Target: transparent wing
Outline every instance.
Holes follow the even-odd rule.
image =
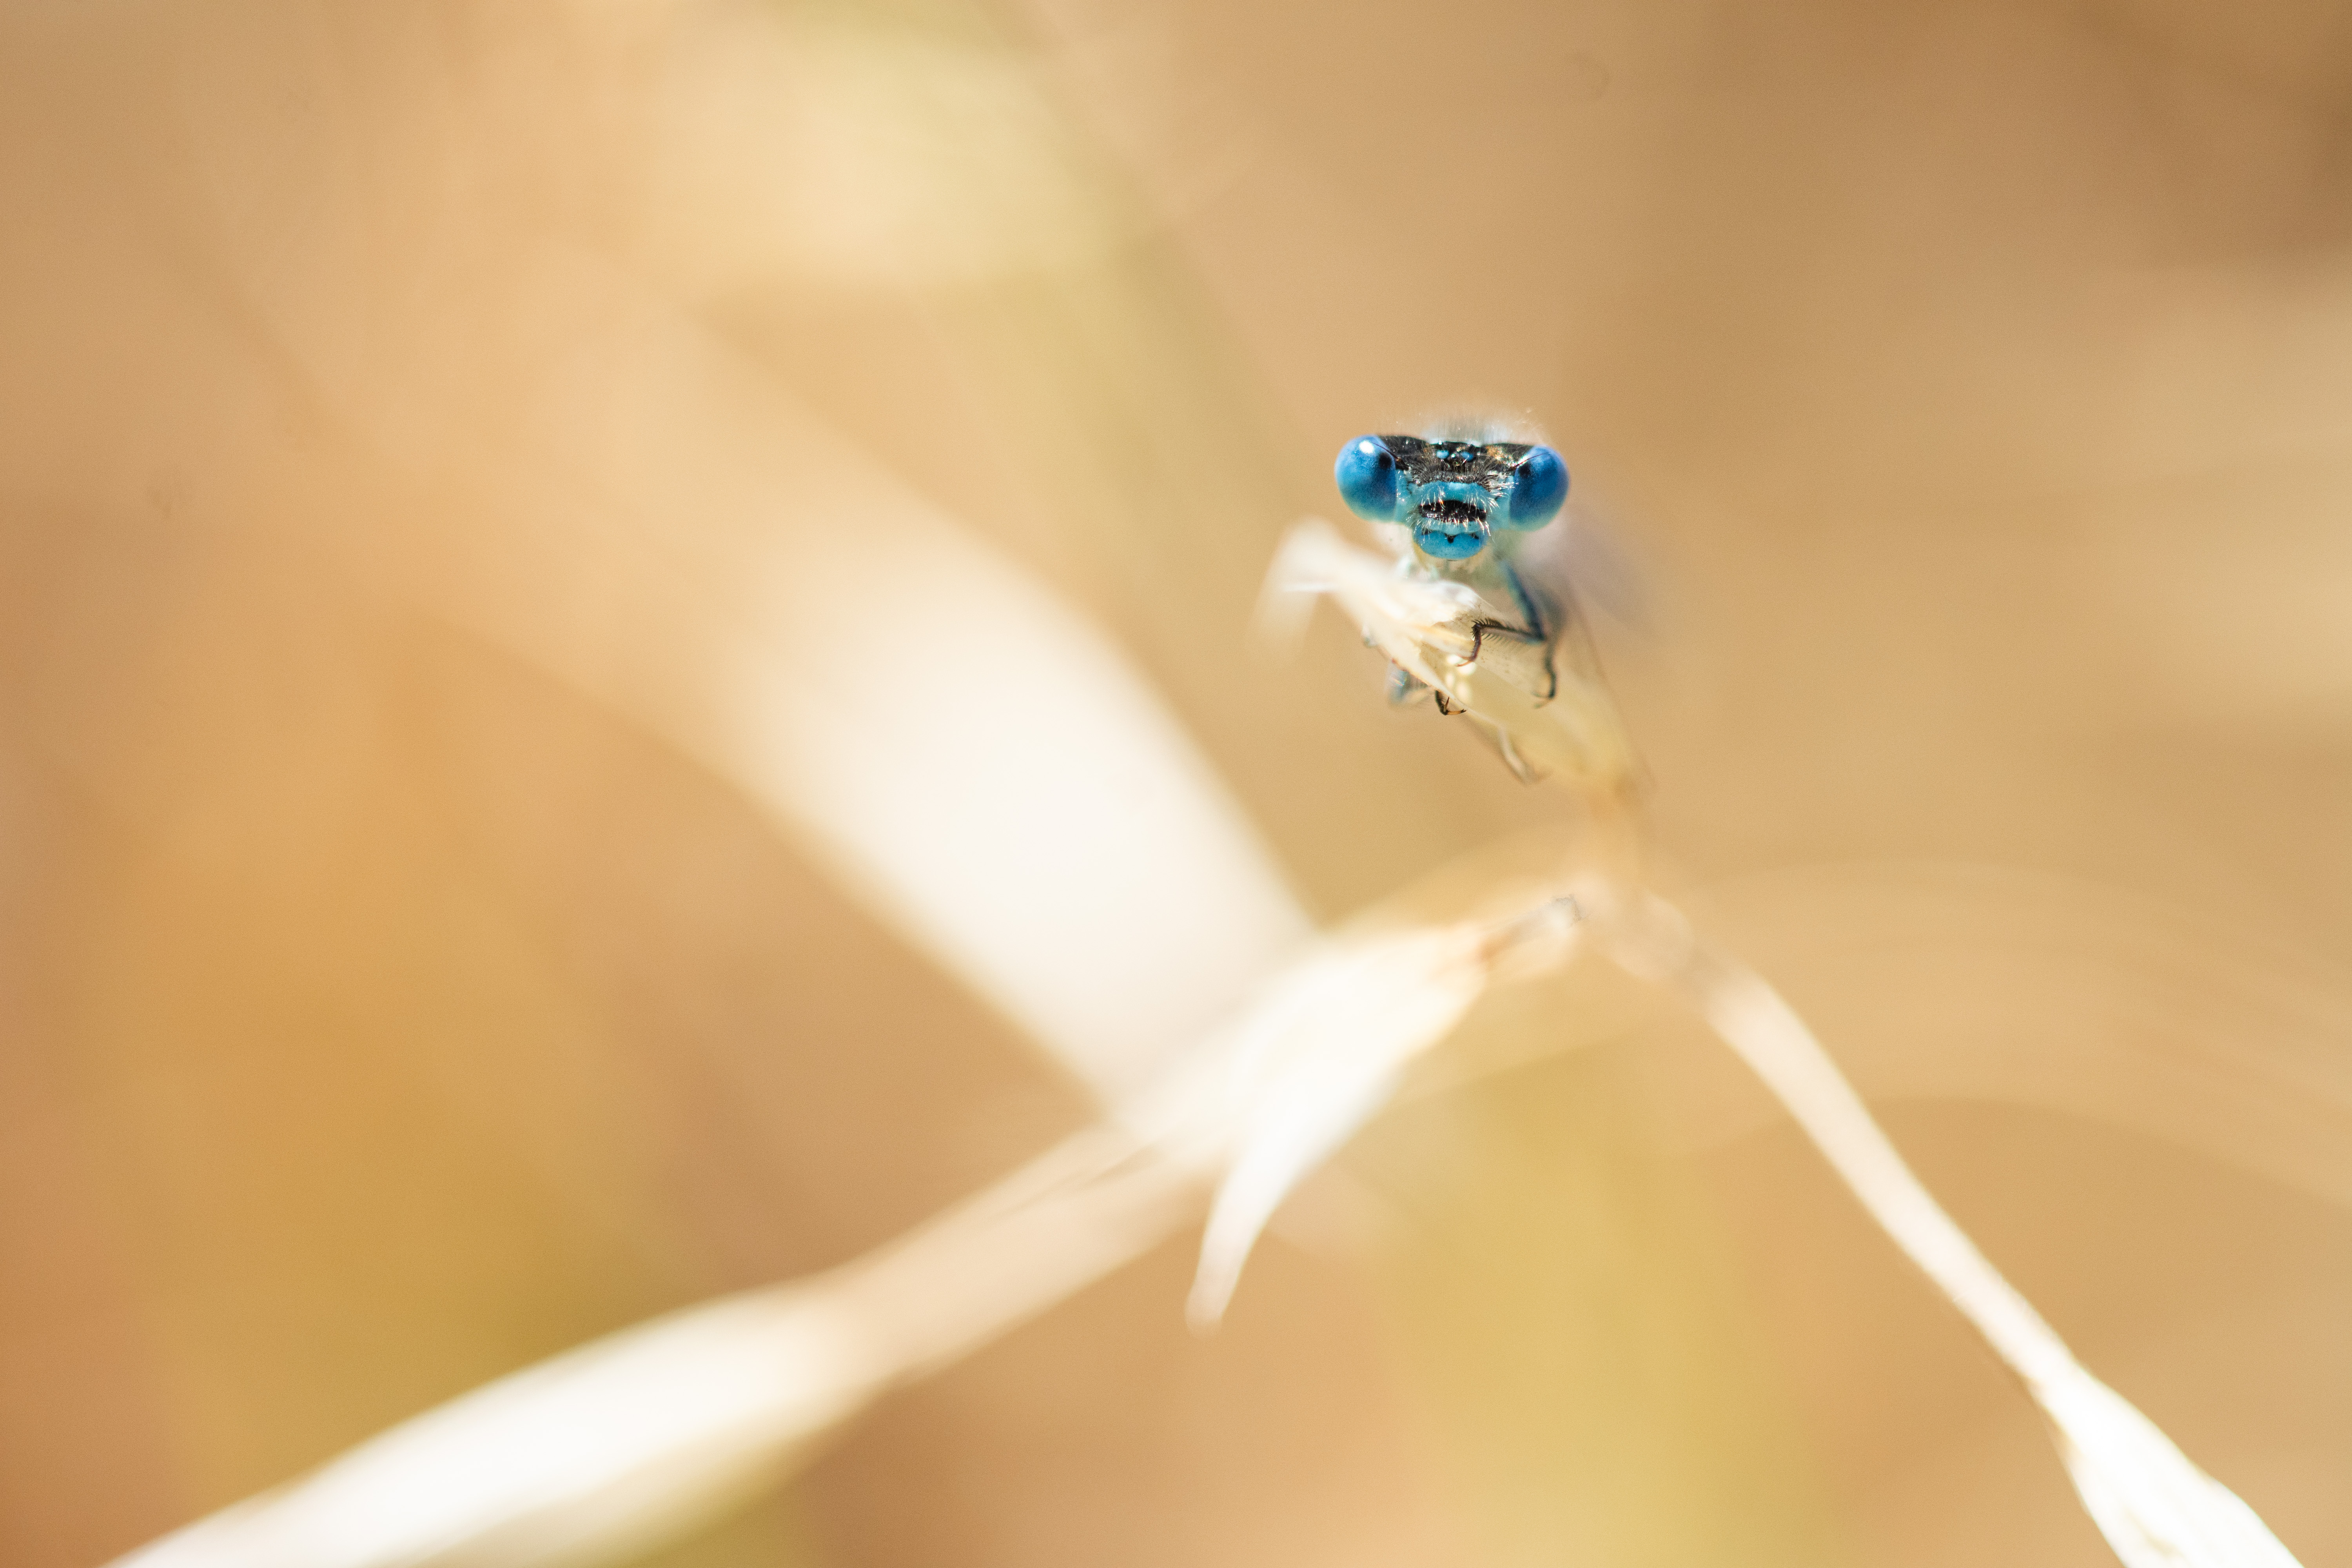
[[[1520,543],[1514,560],[1529,586],[1566,606],[1594,612],[1635,631],[1646,631],[1651,627],[1653,607],[1646,576],[1619,531],[1590,503],[1572,499],[1553,524],[1527,535]]]

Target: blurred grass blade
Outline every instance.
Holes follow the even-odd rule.
[[[1070,1173],[1097,1164],[1083,1135],[895,1243],[824,1275],[681,1310],[517,1373],[400,1425],[290,1484],[224,1510],[118,1560],[116,1568],[581,1568],[622,1562],[705,1521],[775,1479],[817,1440],[892,1384],[945,1363],[1136,1256],[1187,1213],[1195,1173],[1166,1161],[1142,1161],[1098,1180],[1069,1181]]]
[[[2021,1380],[2051,1423],[2067,1469],[2089,1513],[2128,1568],[2296,1568],[2296,1560],[2242,1500],[2195,1466],[2151,1421],[2086,1371],[2033,1308],[1990,1263],[1912,1173],[1802,1020],[1769,985],[1734,958],[1698,941],[1678,911],[1655,897],[1640,897],[1606,928],[1609,950],[1622,965],[1684,997],[1772,1091],[1882,1227],[1944,1292]]]
[[[551,434],[516,457],[491,499],[510,527],[415,554],[409,583],[422,601],[668,739],[762,804],[841,887],[995,1006],[1101,1097],[1118,1099],[1218,1025],[1312,928],[1248,817],[1153,687],[1109,636],[1009,555],[928,502],[696,321],[600,276],[615,309],[593,347],[604,379],[580,386],[548,372],[523,394]],[[609,422],[632,432],[626,444],[582,437]]]
[[[121,1568],[390,1568],[394,1564],[584,1563],[610,1559],[663,1534],[670,1522],[700,1515],[755,1480],[796,1442],[824,1430],[868,1398],[888,1370],[835,1292],[815,1284],[698,1307],[617,1334],[495,1383],[394,1428],[291,1485],[218,1513],[121,1560]]]
[[[1493,976],[1568,929],[1549,904],[1530,919],[1378,931],[1334,938],[1276,979],[1243,1015],[1117,1119],[1083,1131],[896,1242],[824,1275],[683,1310],[520,1372],[403,1424],[288,1486],[225,1510],[120,1560],[116,1568],[585,1568],[621,1561],[709,1517],[764,1483],[885,1388],[944,1365],[1138,1255],[1195,1211],[1200,1190],[1228,1172],[1202,1271],[1219,1307],[1261,1226],[1296,1178],[1382,1103],[1397,1067],[1444,1037]]]
[[[1220,1321],[1255,1242],[1288,1193],[1394,1097],[1404,1067],[1444,1039],[1489,985],[1499,979],[1555,967],[1566,959],[1580,931],[1580,910],[1572,900],[1546,897],[1531,910],[1507,919],[1478,918],[1382,931],[1374,918],[1291,969],[1220,1050],[1204,1054],[1208,1108],[1202,1128],[1226,1150],[1186,1314],[1196,1331],[1205,1331]],[[1160,1134],[1164,1143],[1178,1149],[1202,1133],[1181,1129]]]
[[[1236,1125],[1240,1146],[1214,1199],[1186,1313],[1197,1331],[1213,1327],[1221,1318],[1255,1240],[1288,1191],[1388,1100],[1402,1065],[1448,1033],[1484,989],[1488,970],[1474,927],[1407,931],[1335,948],[1294,969],[1227,1052],[1229,1115]]]

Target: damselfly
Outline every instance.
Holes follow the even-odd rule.
[[[1327,526],[1311,521],[1296,530],[1275,565],[1273,588],[1332,595],[1391,662],[1390,695],[1399,704],[1433,697],[1441,712],[1470,714],[1521,778],[1552,777],[1575,787],[1613,795],[1631,780],[1633,759],[1606,689],[1558,537],[1570,486],[1570,471],[1558,451],[1539,442],[1510,439],[1498,426],[1454,424],[1421,435],[1365,435],[1346,443],[1333,466],[1339,490],[1349,509],[1376,527],[1390,560],[1345,545]]]

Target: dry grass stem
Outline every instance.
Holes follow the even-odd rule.
[[[2293,1568],[2296,1561],[2248,1506],[2196,1466],[2147,1418],[2087,1371],[2027,1300],[2000,1274],[1913,1173],[1800,1016],[1761,979],[1731,956],[1697,940],[1677,910],[1655,897],[1643,897],[1606,927],[1605,947],[1618,963],[1686,1000],[1770,1089],[1880,1226],[1947,1296],[2016,1375],[2046,1415],[2084,1505],[2128,1568]]]
[[[2088,1511],[2129,1568],[2293,1568],[2294,1560],[2244,1502],[2200,1470],[2143,1415],[2086,1372],[2026,1300],[2007,1282],[1913,1174],[1808,1026],[1769,985],[1732,956],[1698,941],[1677,910],[1647,892],[1617,898],[1587,892],[1587,904],[1601,908],[1600,942],[1622,967],[1678,995],[1697,1010],[1780,1101],[1883,1228],[1958,1308],[2019,1378],[2052,1423],[2064,1462]],[[1452,619],[1453,584],[1422,580],[1400,563],[1344,543],[1328,525],[1312,520],[1296,528],[1273,569],[1276,589],[1330,595],[1360,623],[1368,642],[1479,717],[1482,704],[1507,703],[1486,721],[1515,741],[1523,755],[1564,758],[1561,783],[1588,783],[1596,757],[1619,765],[1601,777],[1611,784],[1629,771],[1620,758],[1591,750],[1587,715],[1606,698],[1563,684],[1564,703],[1538,706],[1500,681],[1481,681]]]
[[[2090,1374],[1919,1184],[1802,1021],[1758,975],[1697,938],[1671,905],[1591,871],[1555,886],[1522,888],[1503,913],[1435,923],[1374,912],[1293,962],[1223,1027],[1084,1131],[900,1239],[824,1275],[688,1310],[522,1371],[394,1429],[285,1488],[227,1510],[120,1560],[119,1568],[433,1568],[493,1563],[574,1568],[616,1562],[692,1526],[765,1482],[884,1389],[946,1364],[1132,1258],[1198,1211],[1201,1194],[1214,1186],[1189,1316],[1202,1329],[1220,1319],[1255,1242],[1287,1192],[1394,1095],[1404,1067],[1444,1038],[1493,981],[1557,964],[1591,939],[1622,968],[1690,1004],[1765,1082],[1877,1221],[2014,1371],[2049,1418],[2084,1503],[2129,1568],[2293,1568],[2294,1559],[2245,1505],[2190,1463],[2156,1426]],[[1359,619],[1370,642],[1458,700],[1564,784],[1616,788],[1632,770],[1606,695],[1569,689],[1562,701],[1539,705],[1477,671],[1455,634],[1460,595],[1416,580],[1314,523],[1295,533],[1276,570],[1278,588],[1333,595]]]
[[[1445,58],[1483,89],[1430,118],[1362,91],[1398,63],[1397,28],[1302,7],[694,0],[548,5],[131,3],[0,11],[0,1568],[813,1568],[820,1563],[1353,1568],[1561,1561],[1790,1568],[2097,1554],[2025,1408],[1937,1303],[1949,1298],[2043,1411],[2083,1506],[2131,1568],[2287,1568],[2271,1531],[2071,1353],[2052,1321],[2315,1562],[2352,1556],[2340,1470],[2352,1447],[2352,470],[2341,348],[2352,344],[2352,37],[2320,6],[1491,6],[1448,29]],[[1543,416],[1579,470],[1556,512],[1513,479],[1475,551],[1333,510],[1334,443],[1467,395]],[[1276,673],[1235,635],[1254,598],[1276,631],[1332,599],[1357,632]],[[1636,604],[1604,518],[1674,591]],[[1635,632],[1605,681],[1582,605]],[[1923,1292],[1836,1190],[1843,1184],[1936,1287]]]

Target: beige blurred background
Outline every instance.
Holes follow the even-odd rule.
[[[1166,699],[1319,919],[1556,813],[1433,714],[1386,711],[1375,658],[1328,620],[1286,665],[1253,650],[1248,614],[1279,530],[1328,493],[1338,443],[1466,402],[1539,418],[1640,585],[1602,638],[1647,765],[1659,875],[1811,1016],[1939,1194],[2079,1351],[2317,1566],[2352,1551],[2352,13],[2315,4],[1246,5],[584,0],[566,6],[17,2],[0,28],[0,1563],[91,1565],[502,1372],[668,1307],[838,1262],[1006,1169],[1089,1114],[1082,1087],[863,900],[703,750],[705,584],[782,560],[855,613],[824,635],[957,660],[893,590],[898,513],[952,518],[1083,609]],[[1568,981],[1496,998],[1464,1048],[1534,1063],[1396,1110],[1297,1203],[1213,1340],[1182,1327],[1192,1235],[866,1417],[786,1489],[647,1562],[721,1565],[2102,1563],[2031,1408],[1689,1025]],[[635,544],[677,574],[583,567],[574,521],[653,493],[689,521]],[[814,499],[755,528],[693,458],[716,427]]]

